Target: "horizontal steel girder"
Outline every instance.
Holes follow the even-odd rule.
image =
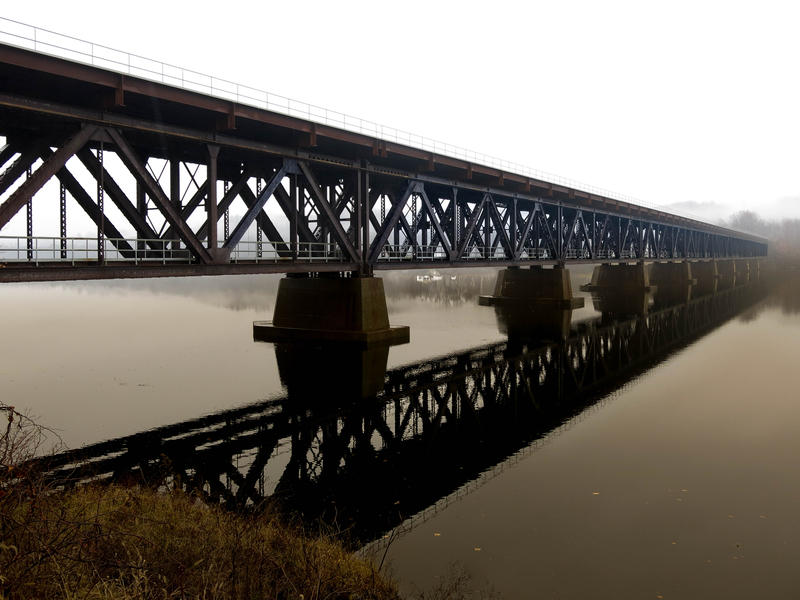
[[[231,136],[184,129],[106,111],[94,113],[78,108],[0,96],[0,134],[12,140],[0,150],[6,169],[1,175],[0,238],[9,220],[54,177],[68,177],[62,170],[71,158],[76,156],[97,180],[136,234],[125,241],[120,230],[109,226],[104,235],[121,253],[118,258],[135,260],[124,268],[107,259],[108,277],[139,267],[150,272],[162,268],[172,273],[203,274],[203,266],[216,265],[206,272],[241,272],[243,264],[272,272],[327,270],[358,271],[365,275],[380,269],[664,260],[750,258],[767,256],[767,240],[651,211],[644,213],[621,202],[615,209],[583,204],[573,198],[508,192],[501,187],[481,186],[466,178],[446,180],[429,175],[331,155],[313,154],[301,149],[271,144],[269,140],[239,140]],[[204,157],[209,140],[220,146],[218,178],[232,184],[214,211],[219,216],[240,196],[247,212],[218,251],[207,248],[209,220],[196,232],[188,225],[196,210],[210,201],[209,186],[218,182],[192,182],[197,188],[185,206],[175,205],[176,182],[168,192],[147,169],[147,157],[163,157],[166,147],[173,156]],[[69,255],[59,265],[34,251],[30,260],[5,259],[0,241],[0,263],[6,266],[0,280],[33,278],[32,270],[42,269],[42,277],[70,278],[55,272],[62,268],[82,279],[86,273]],[[159,237],[140,206],[133,204],[134,190],[124,189],[123,175],[101,165],[91,150],[103,143],[106,156],[116,154],[147,200],[148,210],[157,210],[167,230]],[[275,264],[262,266],[262,253],[243,249],[247,232],[254,226],[263,230],[263,245],[275,250]],[[69,192],[93,221],[110,225],[109,215],[94,215],[89,203],[95,190],[79,191],[80,184],[72,177]],[[18,116],[29,112],[32,129],[25,134],[25,147],[14,144],[26,122]],[[267,178],[267,185],[256,199],[249,186],[253,177]],[[14,189],[13,185],[40,156],[44,161]],[[182,253],[167,254],[173,240],[178,238],[185,247]],[[173,262],[159,265],[138,260],[158,258],[159,251]],[[128,249],[147,245],[149,254],[130,253]],[[190,172],[203,160],[185,161]],[[192,269],[174,264],[180,258]],[[369,181],[368,186],[354,186],[354,182]],[[56,202],[44,205],[56,210]]]

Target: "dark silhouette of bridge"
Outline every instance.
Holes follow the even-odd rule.
[[[694,289],[682,298],[666,293],[647,303],[644,291],[639,302],[629,302],[629,294],[604,294],[597,305],[609,308],[601,317],[571,325],[561,332],[557,325],[525,322],[514,324],[515,315],[497,307],[502,329],[509,332],[508,340],[386,371],[386,349],[365,349],[299,344],[276,346],[282,378],[289,395],[73,450],[45,459],[42,465],[54,479],[69,484],[101,479],[179,488],[202,494],[206,501],[234,507],[257,506],[270,498],[313,521],[320,518],[346,528],[356,544],[373,539],[403,523],[409,526],[490,478],[502,464],[535,448],[535,441],[565,425],[624,384],[758,302],[765,294],[764,286],[752,277],[709,291]],[[309,378],[305,367],[317,352],[329,358],[326,371]]]
[[[11,43],[0,44],[0,136],[6,140],[0,154],[0,281],[14,281],[280,272],[373,274],[374,269],[477,266],[561,265],[578,262],[751,258],[767,255],[765,239],[616,199],[609,195],[527,174],[520,168],[466,155],[448,146],[427,148],[383,130],[304,104],[301,118],[288,100],[282,104],[268,94],[166,65],[88,43],[76,50],[77,40],[41,31],[2,36]],[[88,238],[70,235],[68,208],[80,210],[97,228]],[[20,212],[26,211],[26,235],[2,237],[3,229]],[[59,236],[37,235],[42,220],[59,224]],[[4,33],[20,25],[3,19]]]

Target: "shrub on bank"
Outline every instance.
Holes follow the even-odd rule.
[[[396,589],[369,564],[351,555],[332,539],[312,539],[266,516],[242,516],[205,504],[181,492],[161,494],[146,489],[111,486],[86,486],[69,491],[34,495],[21,502],[7,494],[0,501],[2,540],[0,547],[0,597],[10,600],[20,598],[90,598],[95,599],[160,598],[253,599],[262,598],[397,598]]]
[[[43,439],[43,428],[0,401],[0,414],[6,414],[7,422],[0,432],[0,600],[35,599],[194,599],[217,600],[240,599],[397,599],[397,589],[369,563],[350,554],[333,538],[308,536],[301,529],[289,527],[268,513],[238,514],[205,503],[180,491],[161,493],[145,488],[114,485],[89,485],[63,490],[22,469],[35,454]]]

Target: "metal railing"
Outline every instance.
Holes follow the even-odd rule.
[[[400,245],[388,244],[383,247],[378,257],[379,262],[442,261],[450,260],[443,247],[439,245],[435,246],[418,245],[414,246],[402,244]],[[458,257],[458,261],[507,260],[512,259],[505,252],[501,245],[495,246],[473,246],[468,253]],[[519,255],[522,260],[548,258],[547,250],[528,248]]]
[[[194,259],[188,249],[176,240],[132,238],[107,238],[103,240],[101,253],[97,237],[0,236],[0,263],[29,263],[33,264],[57,262],[75,264],[99,261],[141,264],[193,263]],[[284,244],[243,240],[231,250],[229,260],[233,263],[245,262],[252,263],[275,263],[288,261],[309,262],[346,262],[341,249],[334,243],[313,243]]]
[[[548,249],[542,248],[525,248],[521,254],[520,258],[541,259],[552,258]]]
[[[399,129],[253,87],[88,41],[0,16],[0,42],[7,44],[189,90],[338,128],[413,147],[528,177],[659,210],[664,210],[634,197],[506,160]],[[700,217],[671,210],[666,212],[702,221]]]
[[[191,262],[191,256],[185,248],[178,248],[176,242],[154,239],[105,238],[100,247],[96,237],[0,236],[0,262],[8,263],[15,262],[28,262],[36,264],[43,262],[68,262],[74,264],[84,262],[96,262],[102,253],[103,260],[142,263]]]
[[[588,248],[580,249],[569,248],[564,251],[565,258],[570,259],[586,259],[591,258],[591,252]]]
[[[253,262],[257,263],[268,262],[298,261],[319,262],[346,262],[340,247],[336,243],[314,242],[303,242],[295,244],[287,243],[274,243],[242,240],[231,250],[230,259],[231,263],[246,262]]]
[[[403,244],[399,245],[388,244],[383,247],[378,257],[379,262],[443,261],[449,260],[449,256],[441,245],[429,246],[422,245],[412,246]],[[511,260],[502,247],[503,246],[473,246],[467,254],[458,257],[458,261]],[[519,260],[536,260],[553,258],[546,248],[526,248],[520,253]],[[578,256],[567,256],[571,258],[578,258]]]
[[[408,261],[421,260],[446,260],[449,258],[446,252],[440,245],[434,246],[426,245],[428,246],[419,245],[415,246],[405,245],[386,244],[379,255],[378,260],[382,262]]]

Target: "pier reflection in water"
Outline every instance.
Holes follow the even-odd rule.
[[[492,471],[617,388],[758,301],[765,293],[762,285],[750,282],[696,297],[691,290],[670,297],[683,301],[670,305],[663,291],[656,302],[648,292],[635,299],[598,298],[597,305],[607,311],[604,315],[569,327],[569,311],[553,311],[543,320],[530,320],[519,312],[497,314],[500,328],[510,336],[507,342],[492,344],[386,371],[388,347],[364,349],[325,345],[277,345],[275,351],[287,396],[108,441],[58,455],[49,463],[54,475],[79,479],[104,478],[200,490],[208,502],[222,502],[232,507],[254,505],[273,497],[287,510],[296,511],[309,521],[321,520],[347,530],[350,541],[358,546],[397,527],[408,529],[469,489],[468,482],[484,481]]]

